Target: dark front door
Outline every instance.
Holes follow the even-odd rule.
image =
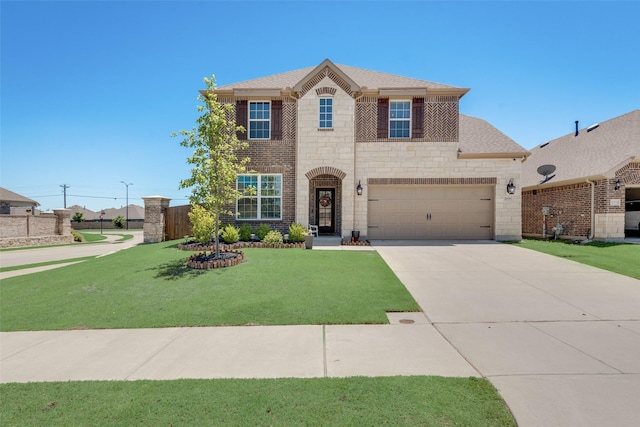
[[[335,234],[335,205],[334,201],[335,189],[316,189],[316,222],[318,226],[318,230],[319,234]]]

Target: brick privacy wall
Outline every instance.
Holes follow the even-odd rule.
[[[35,237],[39,237],[57,234],[56,230],[57,220],[55,216],[51,215],[2,215],[0,218],[0,238]]]
[[[547,216],[547,233],[551,233],[551,228],[557,224],[558,217],[564,229],[564,234],[568,236],[583,237],[588,237],[591,230],[591,185],[585,182],[571,185],[526,191],[522,192],[522,232],[526,235],[542,235],[543,225],[542,207],[546,206],[550,207],[550,214],[555,216]]]
[[[77,222],[73,221],[71,223],[71,227],[76,230],[91,229],[117,229],[115,225],[112,221],[106,219],[102,221],[102,226],[99,219],[97,220],[93,220]],[[139,229],[143,228],[144,220],[142,219],[129,219],[129,229]],[[117,230],[126,230],[126,224],[125,227]]]

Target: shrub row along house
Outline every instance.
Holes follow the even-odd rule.
[[[523,235],[537,237],[554,233],[553,227],[560,225],[563,237],[580,240],[588,238],[597,240],[612,241],[624,239],[625,233],[636,232],[640,229],[640,109],[621,116],[580,129],[577,121],[575,132],[543,144],[533,149],[531,155],[523,165],[522,186],[523,208]],[[544,166],[551,166],[546,172]]]
[[[233,104],[237,123],[248,130],[237,137],[249,143],[250,173],[238,177],[238,187],[253,186],[258,189],[256,197],[244,197],[237,202],[235,223],[265,223],[284,232],[290,223],[317,225],[319,233],[350,237],[353,231],[368,239],[478,239],[519,240],[521,236],[521,198],[519,188],[522,161],[530,153],[485,121],[459,113],[459,102],[468,89],[336,64],[327,59],[315,67],[305,68],[215,88],[219,102]]]

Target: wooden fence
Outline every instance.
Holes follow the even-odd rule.
[[[191,205],[181,205],[183,206],[167,207],[165,211],[165,240],[171,240],[180,239],[191,234],[191,224],[189,220],[188,215],[191,209]]]

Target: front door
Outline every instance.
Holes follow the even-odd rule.
[[[334,201],[335,189],[322,189],[320,188],[316,190],[316,223],[318,226],[318,230],[319,234],[335,234],[335,205]]]

